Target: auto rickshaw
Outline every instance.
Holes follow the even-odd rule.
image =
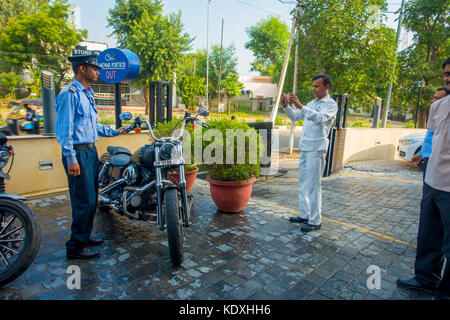
[[[7,118],[7,125],[0,128],[0,132],[8,136],[13,135],[19,135],[19,131],[25,132],[29,134],[39,134],[42,127],[43,129],[43,122],[42,99],[28,99],[20,101],[18,105],[13,106]]]

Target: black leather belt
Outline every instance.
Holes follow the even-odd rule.
[[[95,143],[87,143],[85,144],[77,144],[72,147],[76,150],[88,150],[94,147],[95,147]]]

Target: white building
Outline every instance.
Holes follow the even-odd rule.
[[[269,111],[271,106],[272,106],[277,94],[277,85],[272,83],[272,77],[268,76],[240,76],[238,81],[244,84],[244,88],[245,94],[250,101],[253,112],[264,111]]]
[[[108,44],[100,42],[86,41],[81,41],[78,46],[82,47],[86,47],[86,50],[93,51],[100,51],[100,52],[105,50],[108,49]]]

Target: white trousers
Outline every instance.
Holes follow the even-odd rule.
[[[326,156],[326,151],[300,151],[299,172],[299,202],[300,218],[308,219],[308,223],[315,225],[319,225],[322,219],[321,214],[322,191],[321,188],[321,179],[325,168]]]

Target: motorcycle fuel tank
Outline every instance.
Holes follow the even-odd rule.
[[[153,146],[151,145],[145,145],[134,152],[132,156],[132,161],[136,163],[138,163],[145,168],[149,169],[153,169],[154,167],[155,155],[155,150]]]

